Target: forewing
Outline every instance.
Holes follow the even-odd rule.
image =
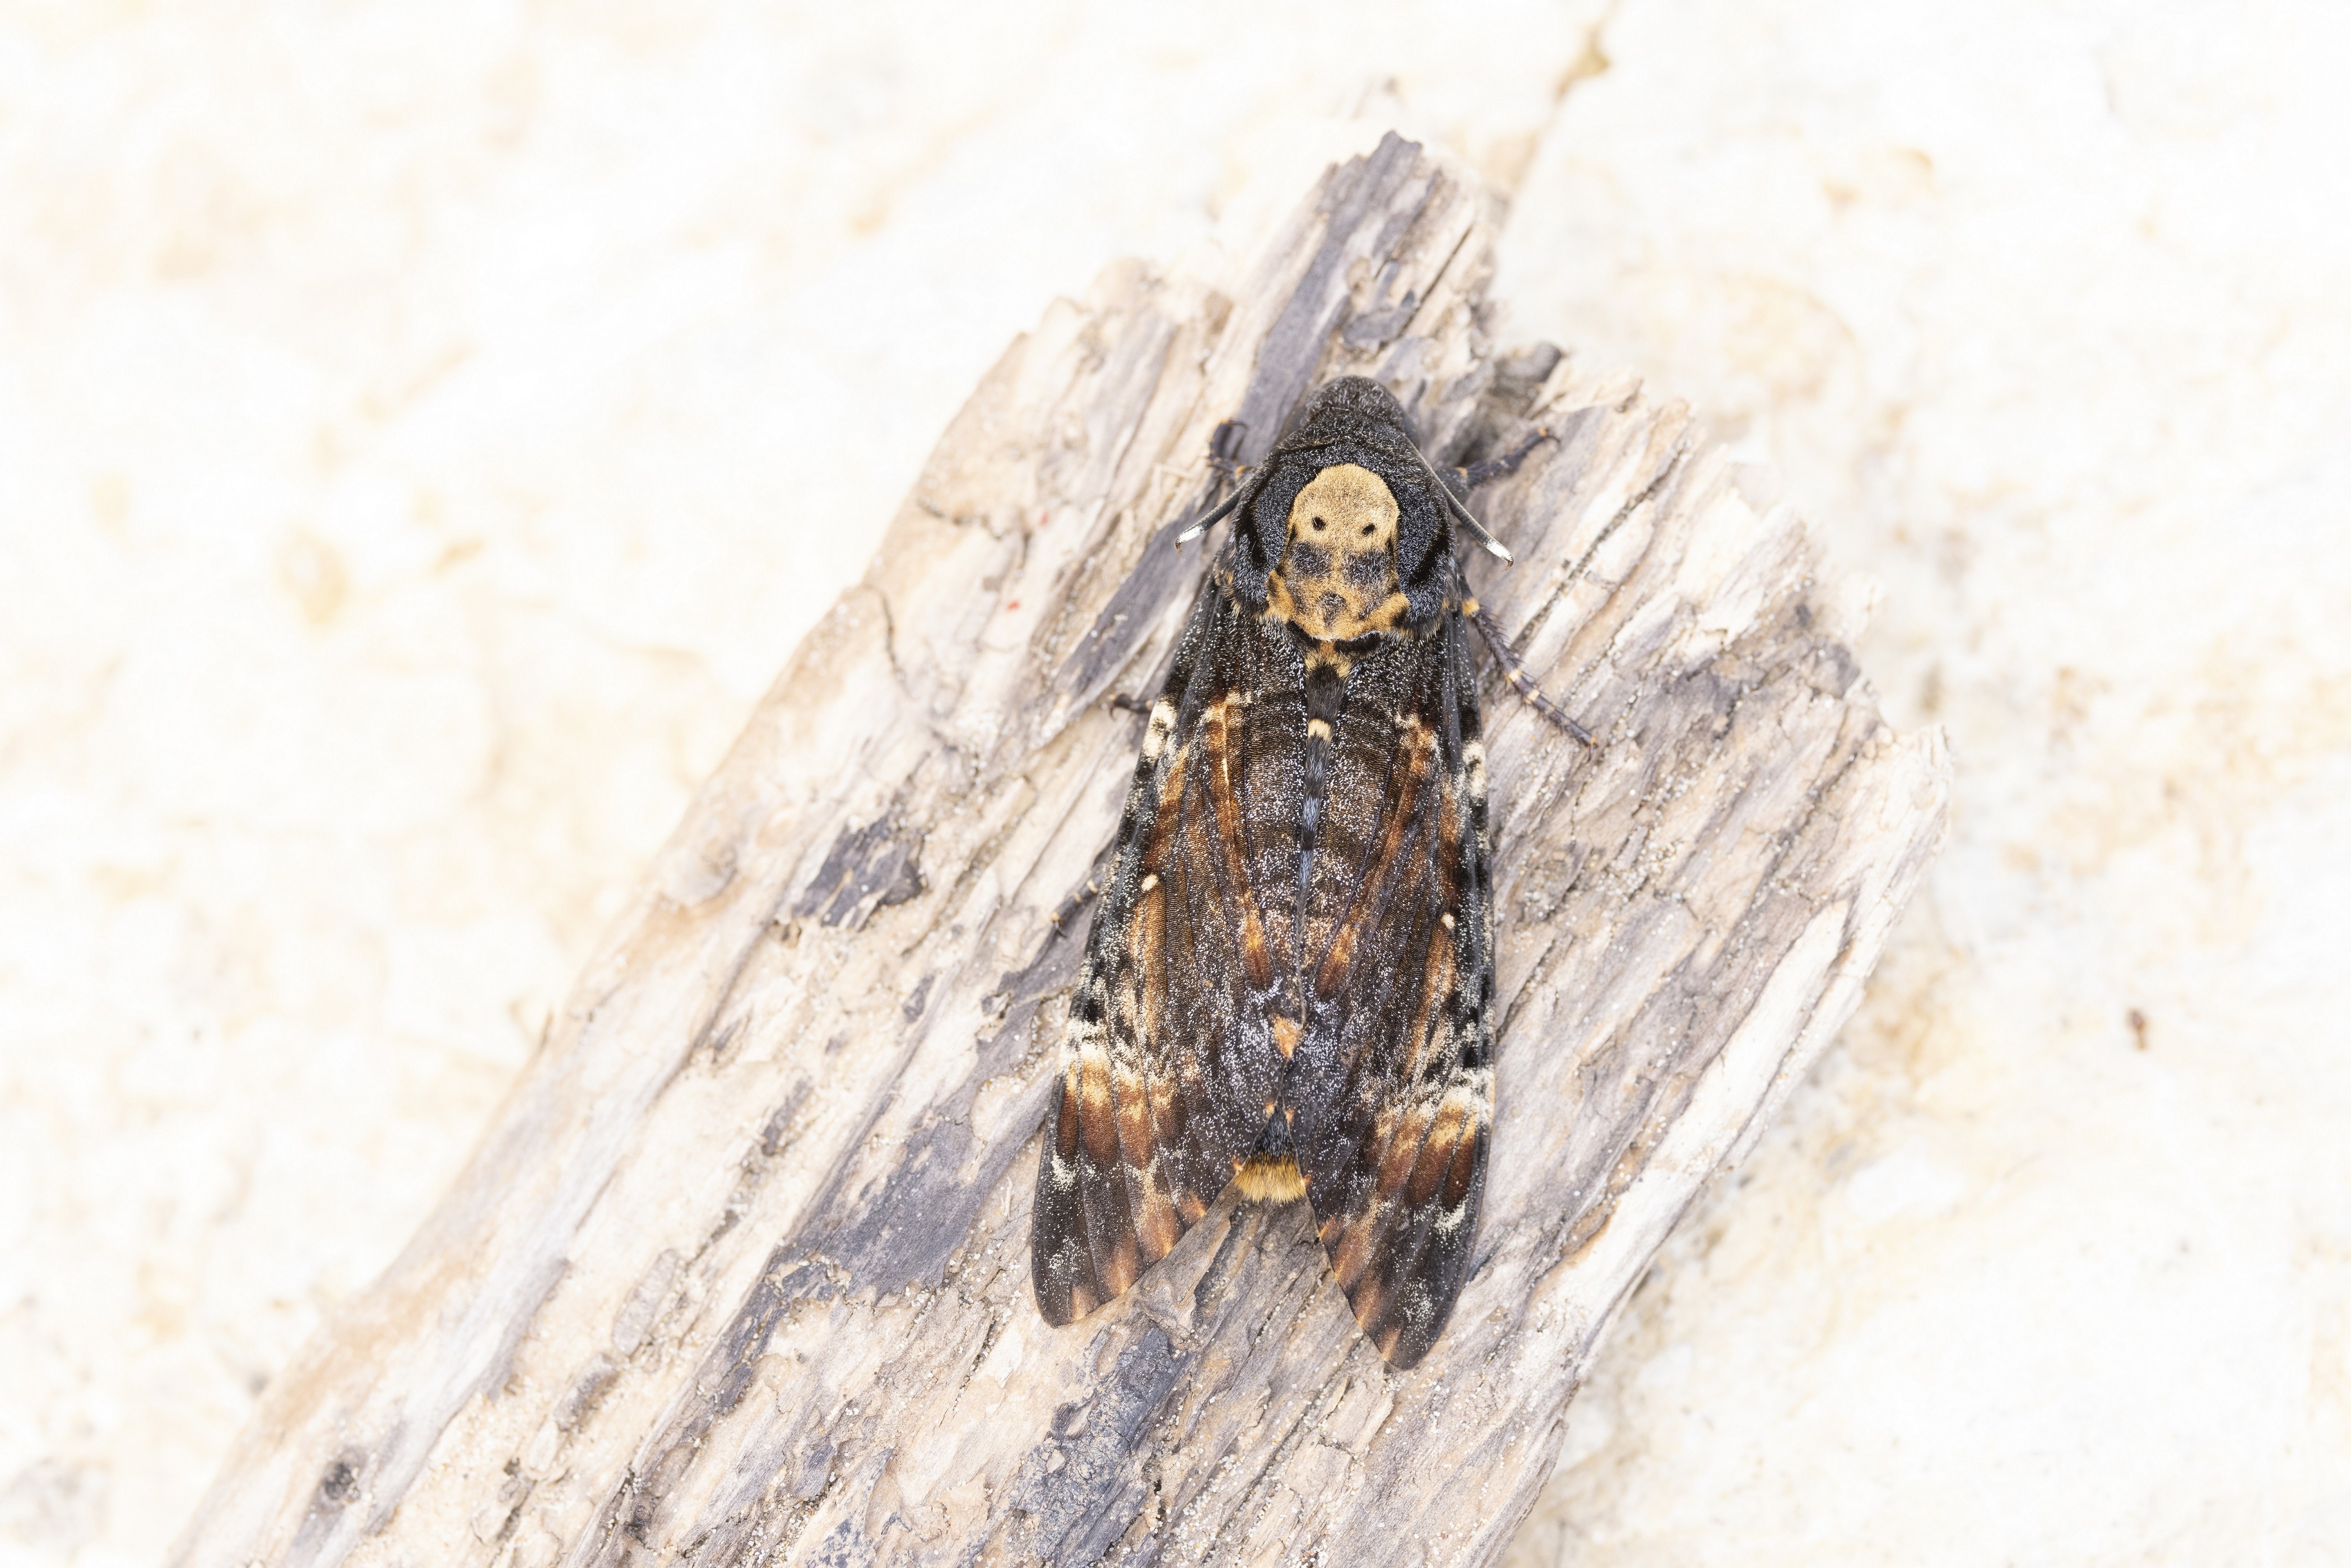
[[[1433,634],[1396,648],[1351,683],[1333,751],[1328,851],[1319,851],[1305,966],[1306,1028],[1291,1098],[1308,1193],[1332,1270],[1367,1337],[1399,1368],[1416,1364],[1439,1333],[1468,1272],[1481,1196],[1491,1120],[1491,955],[1482,747],[1459,618],[1449,612]]]
[[[1238,610],[1220,575],[1205,585],[1165,689],[1154,706],[1121,825],[1112,876],[1094,914],[1040,1158],[1032,1233],[1032,1268],[1040,1309],[1050,1322],[1065,1324],[1122,1292],[1200,1217],[1262,1134],[1279,1066],[1267,1021],[1289,929],[1281,913],[1294,903],[1295,866],[1294,803],[1299,716],[1293,654]]]

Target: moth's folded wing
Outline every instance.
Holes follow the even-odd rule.
[[[1309,1011],[1300,1078],[1292,1087],[1307,1191],[1332,1270],[1366,1335],[1394,1365],[1415,1365],[1438,1336],[1468,1272],[1482,1191],[1491,1119],[1490,957],[1481,784],[1463,753],[1476,742],[1475,697],[1443,674],[1450,656],[1431,650],[1431,668],[1406,698],[1389,764],[1378,779],[1379,806],[1346,867],[1332,868],[1354,889],[1308,962]],[[1462,704],[1451,727],[1442,721],[1447,705]],[[1343,750],[1333,788],[1347,780]]]
[[[1140,762],[1129,797],[1113,881],[1098,909],[1071,1013],[1062,1072],[1046,1126],[1033,1220],[1032,1263],[1040,1310],[1051,1323],[1067,1323],[1122,1292],[1201,1216],[1262,1133],[1277,1066],[1265,1019],[1266,936],[1255,883],[1269,857],[1253,853],[1246,826],[1249,779],[1273,779],[1277,770],[1248,766],[1273,742],[1280,703],[1259,701],[1265,674],[1253,666],[1259,641],[1222,600],[1207,607],[1196,676],[1209,695],[1180,730],[1173,721],[1183,694],[1175,688]]]

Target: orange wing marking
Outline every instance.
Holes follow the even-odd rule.
[[[1272,975],[1270,956],[1256,901],[1249,883],[1243,848],[1239,804],[1233,777],[1233,738],[1230,719],[1231,710],[1247,703],[1242,694],[1233,693],[1203,712],[1201,737],[1212,765],[1208,784],[1228,884],[1242,916],[1241,952],[1244,972],[1252,988],[1262,992],[1270,986]]]
[[[1434,734],[1415,716],[1407,716],[1403,723],[1401,772],[1393,803],[1385,815],[1381,841],[1341,923],[1333,934],[1332,945],[1316,975],[1317,994],[1326,998],[1336,996],[1344,983],[1363,925],[1411,825],[1419,790],[1429,770],[1434,747]]]

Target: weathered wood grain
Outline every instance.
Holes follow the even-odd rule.
[[[1566,1406],[1608,1320],[1701,1185],[1744,1146],[1844,1018],[1936,840],[1947,787],[1937,742],[1888,731],[1843,643],[1844,614],[1792,517],[1752,508],[1680,409],[1541,350],[1498,354],[1479,325],[1492,236],[1486,198],[1466,177],[1397,140],[1330,173],[1248,275],[1218,289],[1123,264],[1008,350],[946,434],[867,575],[804,643],[690,812],[455,1186],[402,1256],[278,1378],[174,1553],[181,1563],[1488,1563],[1501,1551],[1554,1458]],[[1211,428],[1237,414],[1253,460],[1300,392],[1341,371],[1373,373],[1398,391],[1437,456],[1466,461],[1541,422],[1560,437],[1478,504],[1521,564],[1471,570],[1544,685],[1600,737],[1588,755],[1488,681],[1504,1028],[1481,1260],[1446,1334],[1416,1372],[1395,1375],[1358,1336],[1301,1208],[1268,1213],[1222,1201],[1127,1297],[1064,1331],[1046,1328],[1029,1299],[1026,1239],[1035,1136],[1080,943],[1047,922],[1109,841],[1141,723],[1106,699],[1151,688],[1204,566],[1166,528],[1202,494]]]

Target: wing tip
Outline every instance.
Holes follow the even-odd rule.
[[[1466,1283],[1479,1216],[1487,1148],[1486,1129],[1481,1123],[1469,1135],[1455,1138],[1434,1163],[1448,1197],[1459,1186],[1458,1202],[1442,1203],[1434,1195],[1416,1204],[1374,1198],[1372,1208],[1349,1221],[1323,1226],[1322,1238],[1334,1277],[1345,1291],[1361,1330],[1395,1371],[1416,1368],[1442,1334]],[[1459,1177],[1464,1150],[1468,1152],[1466,1181]]]
[[[1358,1325],[1389,1366],[1396,1372],[1409,1372],[1419,1364],[1441,1335],[1458,1297],[1458,1287],[1440,1297],[1430,1291],[1425,1281],[1414,1279],[1403,1291],[1391,1294],[1384,1290],[1366,1290],[1371,1311],[1357,1308]]]

